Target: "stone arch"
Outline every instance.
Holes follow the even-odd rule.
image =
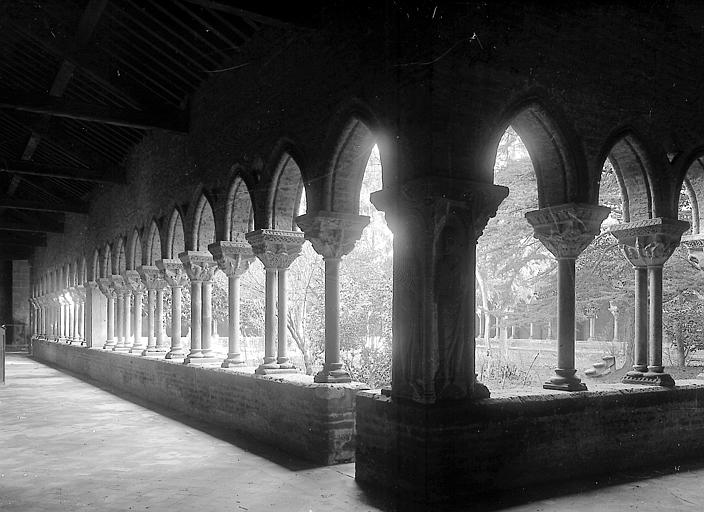
[[[377,124],[372,115],[361,105],[355,105],[334,131],[334,140],[332,152],[325,170],[326,184],[323,190],[322,206],[324,210],[344,212],[358,214],[359,197],[362,180],[371,152],[377,138],[375,133]]]
[[[165,256],[170,259],[177,258],[180,253],[185,251],[185,233],[182,212],[177,208],[175,208],[169,220],[167,235]]]
[[[126,246],[125,237],[120,237],[116,242],[115,249],[115,253],[113,259],[113,273],[116,275],[122,275],[127,268]]]
[[[67,287],[75,287],[78,283],[78,260],[74,260],[67,264],[69,271],[67,283]]]
[[[599,162],[603,163],[608,157],[614,168],[620,186],[623,205],[623,222],[630,222],[635,220],[653,218],[655,214],[652,193],[653,160],[648,153],[641,137],[630,128],[626,128],[617,131],[608,138],[600,157]]]
[[[571,129],[555,108],[549,108],[543,99],[532,96],[515,103],[501,115],[502,121],[490,132],[489,146],[491,150],[491,157],[488,161],[492,170],[494,164],[499,143],[506,129],[510,126],[516,131],[528,151],[535,174],[538,190],[538,206],[542,208],[573,202],[584,203],[596,201],[590,192],[591,188],[586,161]]]
[[[127,254],[128,255],[127,262],[127,270],[133,270],[142,265],[142,244],[139,231],[136,227],[132,233],[129,242]]]
[[[113,253],[111,244],[107,243],[104,248],[103,252],[100,272],[100,276],[104,278],[109,278],[113,272],[112,251]]]
[[[88,269],[88,275],[91,282],[96,282],[100,275],[100,257],[98,249],[94,249],[91,264]]]
[[[681,185],[677,187],[672,192],[677,192],[672,199],[673,206],[677,208],[679,197],[679,192],[683,186],[689,198],[692,209],[691,228],[691,234],[701,234],[701,227],[704,223],[704,212],[700,207],[700,203],[704,202],[704,148],[697,148],[692,151],[684,158],[681,172],[682,176],[678,182]]]
[[[144,263],[147,265],[154,265],[156,261],[162,258],[162,252],[160,231],[156,219],[151,221],[145,240],[144,251]]]
[[[87,263],[86,259],[84,255],[82,255],[80,260],[79,271],[79,277],[78,284],[85,285],[88,280],[88,276]]]
[[[270,221],[268,225],[274,229],[293,230],[298,230],[294,218],[304,212],[298,211],[305,189],[302,172],[297,159],[293,155],[297,153],[291,145],[284,149],[282,145],[282,150],[273,171],[272,176],[272,185],[269,196],[269,203]]]
[[[208,251],[208,245],[216,241],[216,236],[215,218],[212,203],[203,191],[200,196],[193,211],[193,217],[191,226],[191,241],[190,246],[193,250],[200,251]]]
[[[244,177],[238,173],[235,176],[229,188],[226,205],[225,218],[225,229],[224,233],[225,239],[229,241],[234,240],[240,234],[254,230],[254,209],[249,187]]]

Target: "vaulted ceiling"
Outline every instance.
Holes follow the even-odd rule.
[[[0,3],[0,259],[27,259],[36,246],[45,245],[47,233],[63,232],[66,213],[86,214],[88,202],[97,184],[123,182],[125,178],[121,163],[128,152],[150,130],[188,131],[188,97],[212,73],[221,68],[262,28],[309,24],[310,13],[294,7],[272,9],[263,3],[196,0],[5,0]]]

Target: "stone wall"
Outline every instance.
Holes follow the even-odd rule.
[[[633,388],[617,385],[610,391],[488,399],[469,406],[424,407],[398,404],[377,392],[364,390],[357,395],[357,441],[356,480],[363,485],[392,491],[401,497],[417,501],[439,502],[454,501],[509,490],[518,495],[534,485],[592,475],[605,475],[619,470],[669,464],[675,465],[704,454],[704,382],[698,385],[691,382],[673,389],[649,387]]]
[[[315,384],[308,375],[265,376],[253,375],[252,369],[242,370],[197,367],[166,360],[158,360],[34,339],[32,349],[34,358],[98,381],[114,388],[186,414],[192,417],[243,432],[266,443],[313,462],[325,465],[354,461],[354,409],[356,392],[366,387],[360,383],[342,384]]]

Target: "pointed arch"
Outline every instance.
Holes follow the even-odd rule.
[[[325,170],[326,182],[324,189],[322,201],[322,208],[326,210],[358,214],[359,196],[363,177],[372,149],[377,142],[376,129],[378,124],[368,108],[360,102],[355,102],[340,118],[333,131],[334,141],[332,147],[332,153],[328,160],[327,166]]]
[[[201,193],[193,213],[193,217],[191,233],[192,238],[190,246],[193,250],[200,251],[207,251],[210,244],[216,241],[216,234],[215,219],[212,204],[205,193]]]
[[[122,275],[127,269],[127,265],[126,242],[124,237],[120,237],[115,244],[115,253],[113,259],[113,273],[116,275]]]
[[[586,163],[573,131],[556,108],[548,107],[548,103],[542,95],[531,94],[513,103],[501,116],[502,121],[490,132],[489,139],[490,156],[487,160],[493,168],[499,143],[507,128],[511,126],[520,137],[528,152],[535,172],[538,191],[538,207],[543,208],[573,202],[587,203],[596,201],[597,194],[589,193],[593,188],[591,182],[599,178],[590,179]]]
[[[269,195],[269,211],[271,216],[269,226],[275,229],[292,230],[299,230],[295,222],[295,217],[303,213],[300,207],[302,200],[307,200],[304,195],[305,189],[302,172],[297,160],[293,155],[297,152],[289,145],[282,145],[282,150],[272,173],[272,184]]]
[[[673,192],[672,204],[676,208],[678,207],[680,191],[684,189],[689,199],[692,211],[691,214],[691,234],[701,234],[701,228],[704,223],[704,212],[701,207],[704,202],[704,147],[697,147],[685,153],[687,154],[673,162],[679,170],[680,177]]]
[[[87,261],[83,254],[80,259],[79,270],[79,274],[78,285],[85,285],[88,279]]]
[[[91,264],[88,270],[88,275],[91,282],[96,282],[100,275],[100,257],[98,249],[94,249],[91,261]]]
[[[150,224],[145,241],[144,252],[144,261],[146,265],[154,265],[156,261],[162,258],[161,237],[159,227],[155,219],[153,219]]]
[[[113,272],[113,259],[112,254],[113,252],[111,244],[107,243],[104,248],[103,251],[101,267],[100,276],[103,278],[107,278],[111,276]]]
[[[185,235],[183,217],[181,211],[177,208],[175,208],[169,220],[167,235],[165,256],[170,259],[177,258],[180,253],[185,251]]]
[[[130,238],[127,254],[127,270],[134,270],[142,265],[142,246],[141,237],[138,229],[135,227]]]
[[[238,173],[233,179],[228,192],[225,215],[225,236],[228,241],[236,239],[241,234],[254,230],[254,209],[249,187],[242,175]]]
[[[611,162],[614,168],[621,192],[623,207],[623,222],[630,222],[635,220],[652,218],[656,215],[652,195],[653,160],[649,155],[645,145],[640,136],[636,134],[632,128],[623,128],[614,132],[606,141],[599,160],[603,164],[607,157]]]

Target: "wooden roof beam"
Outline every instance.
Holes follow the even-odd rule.
[[[29,175],[53,178],[100,183],[121,183],[121,181],[116,177],[101,173],[94,169],[79,167],[53,166],[24,160],[8,160],[0,159],[0,172],[7,172],[16,174]]]
[[[26,210],[41,212],[56,212],[65,213],[88,214],[88,205],[80,201],[74,201],[70,203],[61,203],[49,204],[44,202],[19,199],[10,196],[4,195],[0,197],[0,208]]]

